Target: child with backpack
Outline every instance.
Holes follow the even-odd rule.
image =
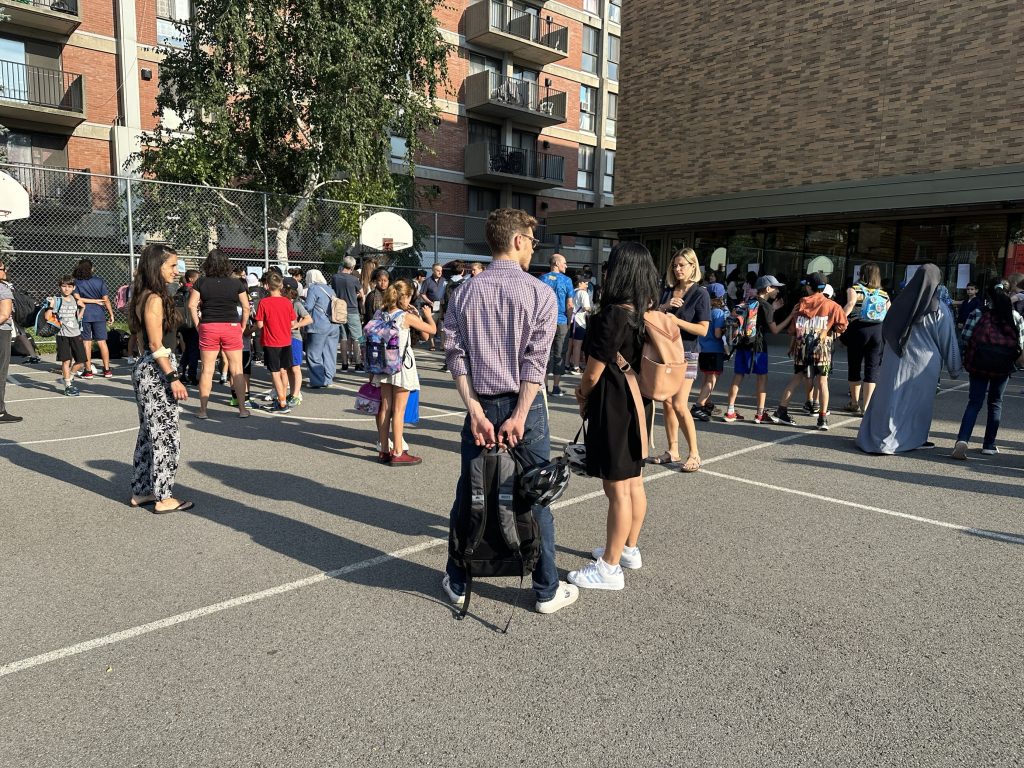
[[[383,291],[382,304],[364,328],[366,351],[364,361],[372,383],[381,389],[381,401],[376,417],[380,447],[378,458],[380,463],[392,466],[419,465],[423,460],[403,449],[404,415],[410,392],[421,389],[409,331],[414,330],[433,335],[437,332],[429,303],[423,306],[424,320],[411,308],[414,290],[408,280],[397,280]],[[386,450],[390,434],[393,442],[394,450]]]
[[[87,358],[82,332],[81,320],[84,310],[84,305],[80,305],[75,296],[76,282],[73,276],[67,275],[61,278],[60,295],[48,297],[46,301],[45,321],[58,328],[56,335],[57,359],[61,364],[65,396],[78,396],[81,392],[73,384],[73,375],[84,367]]]
[[[288,403],[288,379],[292,365],[292,330],[297,324],[297,317],[291,300],[282,295],[283,281],[282,276],[273,271],[267,275],[268,295],[260,300],[255,315],[257,327],[261,330],[265,365],[271,375],[277,402],[269,405],[267,409],[276,414],[288,414],[291,409]]]
[[[987,456],[999,453],[995,441],[1000,424],[1002,399],[1009,376],[1016,365],[1024,364],[1024,317],[1013,308],[1010,297],[998,282],[987,290],[987,307],[974,310],[965,322],[962,337],[964,349],[964,366],[969,372],[969,396],[952,454],[953,459],[966,460],[970,437],[983,404],[987,397],[988,411],[985,432],[981,452]]]
[[[793,426],[797,424],[788,413],[788,406],[794,390],[799,386],[806,384],[805,379],[812,378],[820,391],[819,413],[817,421],[817,430],[829,430],[828,416],[829,396],[828,377],[831,369],[834,338],[846,329],[848,321],[841,307],[823,293],[827,283],[824,275],[817,271],[803,281],[811,293],[800,300],[792,312],[794,318],[790,351],[794,364],[794,373],[784,390],[778,407],[770,418],[773,423]]]
[[[870,401],[881,366],[883,350],[882,325],[890,305],[889,295],[882,289],[879,264],[868,262],[860,266],[859,281],[848,289],[844,311],[850,324],[842,339],[848,350],[848,382],[850,398],[845,411],[862,417]]]
[[[778,297],[779,289],[785,286],[772,275],[764,275],[755,281],[756,298],[748,299],[737,305],[727,325],[730,345],[734,350],[734,377],[731,385],[724,420],[730,423],[744,420],[743,416],[735,411],[735,404],[744,376],[753,373],[756,377],[757,408],[753,421],[758,424],[771,420],[765,411],[768,365],[766,332],[779,333],[789,325],[792,315],[776,325],[773,314],[784,305]]]
[[[716,407],[709,399],[724,369],[726,354],[725,344],[723,340],[728,314],[725,308],[725,288],[719,283],[712,283],[706,286],[711,302],[711,317],[707,334],[699,340],[700,349],[698,365],[703,377],[702,386],[691,412],[695,419],[705,422],[709,421]]]

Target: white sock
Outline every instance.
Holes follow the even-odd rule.
[[[603,575],[613,575],[620,569],[620,565],[611,565],[604,561],[603,558],[598,558],[597,563],[599,572]]]

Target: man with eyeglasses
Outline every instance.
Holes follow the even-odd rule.
[[[8,280],[6,264],[0,261],[0,423],[14,423],[22,421],[21,417],[13,416],[6,411],[5,400],[6,384],[11,355],[12,338],[14,333],[14,323],[13,319],[14,305],[14,296],[12,287]]]
[[[560,379],[565,371],[565,360],[569,328],[569,320],[574,308],[573,300],[574,286],[572,280],[565,274],[567,267],[566,259],[563,255],[556,253],[551,257],[550,272],[539,278],[555,292],[557,311],[557,326],[548,362],[547,375],[553,375],[552,396],[561,396]],[[540,242],[534,238],[534,247]]]
[[[538,221],[521,209],[502,208],[489,213],[484,233],[494,257],[489,266],[454,293],[444,326],[446,363],[468,412],[461,438],[461,471],[450,521],[454,541],[463,504],[471,489],[470,466],[482,449],[497,446],[515,449],[525,469],[549,461],[550,433],[544,399],[537,396],[544,381],[548,354],[555,329],[556,311],[555,296],[527,272],[537,240],[531,234]],[[541,552],[532,576],[538,613],[551,614],[575,602],[579,593],[577,586],[559,581],[555,560],[554,522],[549,506],[533,506],[533,513],[540,532]],[[450,558],[441,584],[453,605],[462,606],[466,598],[466,572]]]

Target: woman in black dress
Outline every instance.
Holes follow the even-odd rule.
[[[622,567],[640,568],[641,560],[637,542],[648,504],[641,476],[644,458],[642,431],[646,429],[646,418],[637,412],[625,375],[616,362],[619,353],[634,370],[640,370],[642,315],[658,299],[659,277],[649,251],[639,243],[625,242],[616,246],[610,254],[600,313],[589,318],[584,350],[589,361],[575,394],[582,414],[588,421],[586,442],[588,474],[603,479],[604,491],[609,501],[606,546],[594,549],[595,562],[569,574],[569,581],[582,588],[621,589],[625,586]]]

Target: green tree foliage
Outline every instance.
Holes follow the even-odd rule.
[[[441,0],[272,0],[256,3],[233,0],[195,0],[193,19],[182,25],[185,47],[169,49],[161,68],[157,111],[172,110],[182,121],[173,130],[164,125],[154,133],[150,146],[136,157],[138,169],[159,179],[221,187],[272,191],[269,210],[278,260],[286,262],[288,234],[323,187],[342,181],[379,193],[380,202],[394,198],[389,170],[390,134],[407,136],[411,158],[423,148],[421,136],[432,126],[437,93],[445,82],[448,47],[439,34],[433,11]],[[247,217],[228,199],[222,205],[235,209],[240,221]]]

